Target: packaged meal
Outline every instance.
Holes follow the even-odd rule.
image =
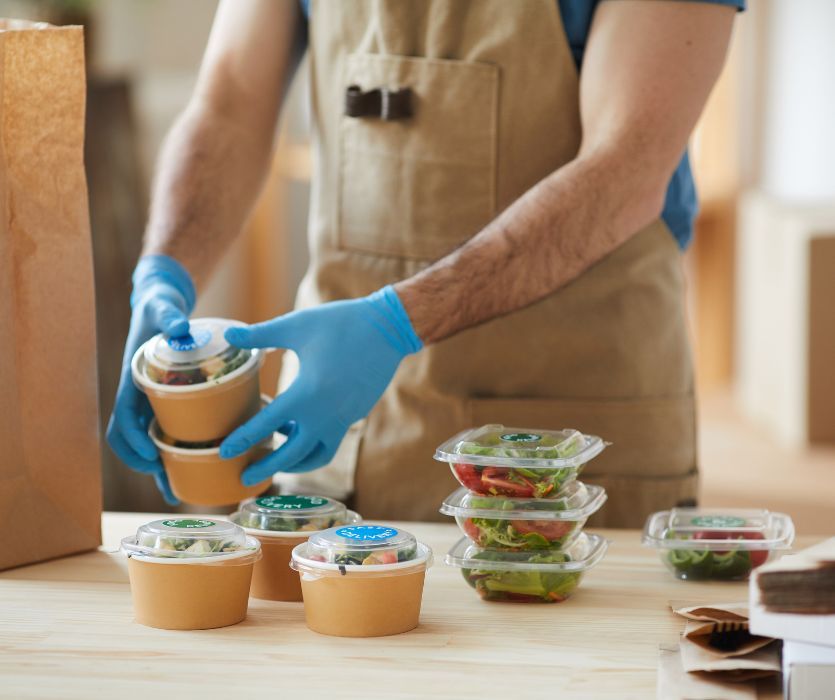
[[[460,528],[474,543],[483,548],[516,551],[546,549],[557,549],[566,545],[581,531],[589,517],[601,507],[606,499],[605,489],[598,486],[588,486],[577,480],[567,484],[553,499],[532,499],[485,496],[473,493],[464,488],[457,490],[445,500],[440,510],[443,514],[454,516]]]
[[[242,528],[227,521],[196,518],[169,518],[148,523],[140,527],[134,535],[122,540],[122,551],[128,556],[128,568],[136,620],[141,624],[164,629],[204,629],[227,626],[242,621],[246,616],[250,584],[254,565],[261,555],[259,540],[247,536]]]
[[[360,524],[339,527],[313,534],[308,541],[297,546],[292,552],[292,568],[299,572],[304,602],[306,622],[312,631],[335,636],[362,637],[391,635],[409,631],[418,625],[425,574],[432,561],[432,551],[409,533],[390,526]]]
[[[462,569],[463,577],[484,600],[532,603],[552,603],[561,602],[570,596],[579,585],[585,572],[600,561],[606,552],[608,544],[605,539],[597,535],[581,533],[568,546],[558,550],[519,551],[514,552],[486,549],[480,547],[467,538],[463,538],[451,549],[446,558],[446,563]]]
[[[357,521],[358,516],[339,501],[321,496],[295,495],[277,495],[249,499],[240,504],[239,511],[232,516],[233,521],[245,528],[273,533],[310,533]]]
[[[299,576],[290,567],[293,549],[315,532],[341,525],[355,524],[362,519],[357,514],[338,501],[320,496],[290,495],[260,497],[244,501],[230,519],[245,528],[247,533],[256,537],[261,542],[263,557],[256,565],[253,575],[251,596],[255,598],[280,601],[302,601],[302,593]]]
[[[643,535],[643,543],[658,549],[662,560],[675,577],[685,580],[746,580],[751,571],[790,547],[794,539],[794,527],[790,516],[765,510],[689,508],[676,508],[669,511],[657,512],[648,518]]]
[[[190,334],[183,337],[167,337],[159,333],[142,345],[133,356],[131,366],[134,384],[147,395],[163,433],[176,443],[213,443],[225,437],[259,410],[259,369],[263,361],[263,351],[238,348],[229,344],[224,337],[225,330],[240,323],[226,319],[206,318],[190,320]]]
[[[597,436],[585,435],[575,430],[546,430],[510,428],[495,423],[461,433],[440,446],[435,453],[435,460],[449,463],[454,475],[461,485],[476,493],[488,496],[506,496],[514,498],[553,498],[565,484],[577,478],[582,467],[604,449],[605,443]]]

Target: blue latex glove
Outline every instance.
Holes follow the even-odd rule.
[[[152,474],[167,504],[176,505],[178,501],[172,492],[156,447],[147,433],[152,416],[152,411],[147,397],[135,387],[131,374],[131,359],[141,344],[159,332],[172,336],[186,335],[189,330],[188,317],[195,303],[195,288],[188,273],[175,259],[162,255],[141,257],[133,274],[133,291],[131,297],[132,316],[123,359],[121,375],[113,411],[108,426],[106,435],[108,442],[115,453],[128,467],[142,473]]]
[[[365,298],[329,303],[313,308],[294,312],[265,323],[228,329],[224,335],[230,343],[243,348],[287,348],[299,355],[300,372],[290,387],[254,417],[230,434],[220,446],[220,457],[232,458],[278,431],[288,436],[287,441],[275,451],[249,466],[242,474],[243,485],[255,485],[276,472],[306,472],[323,466],[331,461],[349,426],[369,413],[388,385],[403,357],[421,349],[422,343],[414,331],[402,303],[392,287],[388,286]]]

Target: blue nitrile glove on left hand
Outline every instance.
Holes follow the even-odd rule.
[[[195,303],[195,288],[187,271],[174,259],[161,254],[141,257],[133,274],[133,291],[131,297],[132,316],[124,353],[121,375],[116,398],[106,435],[109,444],[118,457],[129,467],[139,472],[152,474],[166,502],[174,506],[179,502],[172,492],[156,447],[147,433],[153,413],[147,398],[134,384],[131,374],[131,359],[140,345],[159,332],[176,337],[189,333],[188,317]]]
[[[296,311],[265,323],[227,329],[225,337],[231,344],[244,348],[288,348],[298,355],[301,370],[291,386],[254,417],[230,434],[220,446],[220,457],[233,458],[278,431],[288,436],[287,441],[275,451],[249,466],[242,474],[242,483],[253,486],[276,472],[306,472],[330,463],[349,426],[369,413],[388,385],[403,358],[421,349],[422,345],[395,290],[388,286],[364,298],[328,303],[314,308]]]

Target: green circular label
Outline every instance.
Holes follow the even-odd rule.
[[[695,516],[691,521],[691,525],[700,527],[719,528],[726,528],[741,527],[746,524],[746,520],[737,516],[719,515]]]
[[[187,529],[205,528],[214,526],[217,524],[213,521],[202,519],[173,519],[169,520],[164,520],[162,524],[168,527]]]
[[[284,511],[308,509],[322,506],[327,503],[327,499],[321,497],[309,496],[287,495],[281,495],[277,496],[269,496],[258,498],[254,502],[260,507],[275,510]]]
[[[533,442],[541,440],[541,436],[536,434],[524,433],[514,433],[512,434],[505,434],[500,436],[500,439],[504,441],[515,442]]]

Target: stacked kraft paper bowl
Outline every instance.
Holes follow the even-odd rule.
[[[154,415],[148,433],[158,448],[174,494],[186,504],[215,507],[239,502],[238,509],[227,518],[172,517],[147,523],[122,541],[122,551],[127,557],[136,622],[152,627],[186,630],[215,628],[236,624],[246,618],[249,598],[286,603],[304,603],[305,619],[310,629],[323,634],[356,637],[381,636],[405,632],[418,625],[426,569],[432,564],[432,550],[409,533],[391,526],[364,524],[360,516],[336,500],[316,495],[263,495],[271,480],[247,487],[241,483],[241,474],[248,465],[276,447],[274,438],[255,445],[235,459],[221,459],[218,446],[229,433],[256,413],[268,399],[259,396],[259,370],[263,360],[262,351],[236,348],[224,340],[224,331],[239,322],[216,318],[192,319],[189,335],[177,338],[156,335],[137,350],[131,363],[135,385],[148,396]]]
[[[585,523],[606,501],[603,487],[583,484],[578,478],[584,466],[604,449],[606,444],[600,437],[581,433],[575,430],[546,430],[511,428],[495,424],[461,432],[436,449],[435,459],[449,464],[461,486],[444,501],[440,512],[454,517],[465,536],[452,547],[445,559],[447,564],[461,569],[464,579],[484,600],[535,603],[559,603],[572,596],[587,571],[601,560],[607,550],[607,541],[601,536],[584,532]]]

